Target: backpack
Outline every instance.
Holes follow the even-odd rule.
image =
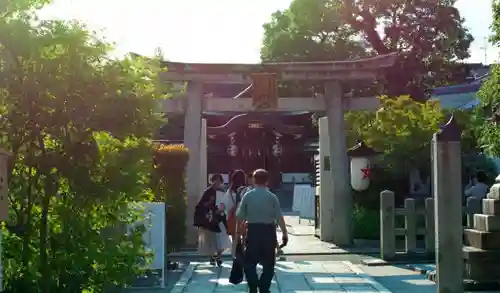
[[[234,235],[236,223],[236,211],[241,200],[241,193],[247,189],[243,187],[239,188],[236,192],[236,198],[233,197],[230,191],[229,195],[234,204],[234,205],[228,213],[227,218],[227,230],[229,235]],[[238,229],[238,231],[243,231],[240,229]]]

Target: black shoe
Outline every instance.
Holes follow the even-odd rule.
[[[215,257],[215,261],[216,261],[218,267],[221,267],[222,265],[222,261],[220,257]]]
[[[251,293],[258,293],[257,287],[249,287],[248,292]]]

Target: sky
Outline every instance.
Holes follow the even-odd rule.
[[[132,52],[149,56],[153,55],[156,48],[161,48],[166,58],[171,61],[213,63],[259,63],[260,50],[263,33],[263,24],[269,21],[273,12],[287,8],[291,0],[156,0],[55,0],[53,4],[45,8],[39,15],[45,19],[74,19],[82,21],[87,24],[89,28],[98,32],[117,45],[117,54]],[[485,59],[485,39],[490,34],[489,27],[491,23],[491,0],[457,0],[456,5],[465,19],[466,25],[477,40],[472,44],[470,62],[492,63],[497,60],[500,50],[489,45],[486,48],[487,55]]]

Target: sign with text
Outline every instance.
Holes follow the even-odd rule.
[[[277,108],[278,104],[277,82],[276,78],[276,74],[272,73],[252,73],[253,85],[253,107],[256,109],[260,109]]]

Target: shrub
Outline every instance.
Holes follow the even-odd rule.
[[[189,156],[188,150],[184,145],[178,144],[173,145],[160,145],[157,149],[155,155],[155,192],[156,200],[165,202],[167,206],[166,217],[166,239],[168,251],[176,251],[185,244],[186,230],[185,222],[187,205],[186,201],[185,178],[185,171]]]
[[[359,239],[380,240],[380,212],[375,210],[369,210],[359,205],[355,205],[352,216],[353,224],[353,234],[355,239]]]

